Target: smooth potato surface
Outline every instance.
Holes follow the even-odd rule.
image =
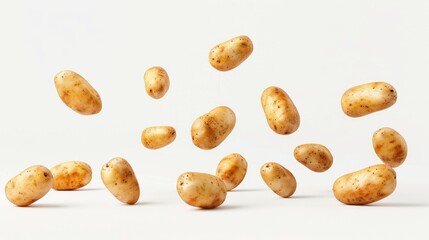
[[[169,126],[156,126],[154,127],[149,127],[143,130],[141,137],[142,144],[147,148],[150,149],[158,149],[163,147],[171,143],[175,140],[176,136],[176,132],[174,128]]]
[[[169,90],[170,82],[169,77],[166,71],[166,70],[161,67],[157,66],[149,68],[145,73],[144,76],[145,88],[148,95],[155,99],[159,99],[163,97],[167,92]]]
[[[56,190],[73,190],[78,189],[87,185],[91,181],[92,177],[92,170],[90,166],[86,163],[78,161],[69,161],[71,162],[66,162],[59,164],[55,166],[50,170],[53,176],[53,188]]]
[[[264,181],[272,191],[283,198],[287,198],[293,195],[297,187],[297,183],[295,178],[293,174],[288,170],[279,164],[277,163],[271,162],[263,165],[260,170],[260,174]]]
[[[332,155],[328,149],[324,146],[319,144],[303,144],[296,147],[294,151],[294,155],[295,159],[305,166],[311,170],[315,172],[323,172],[327,170],[331,167],[333,163],[333,159]]]
[[[244,157],[237,153],[233,153],[223,158],[218,164],[216,172],[216,176],[218,177],[225,183],[227,191],[230,191],[238,186],[243,180],[246,174],[248,164]]]
[[[227,71],[235,68],[238,66],[250,56],[253,50],[253,44],[249,37],[245,36],[238,36],[222,43],[214,47],[210,50],[209,57],[209,61],[212,66],[216,69],[220,71]]]
[[[394,129],[385,127],[378,130],[373,134],[372,143],[373,141],[373,147],[378,157],[386,164],[394,168],[400,166],[405,160],[407,156],[408,151],[407,144],[404,138],[396,131]]]

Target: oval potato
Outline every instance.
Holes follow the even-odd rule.
[[[222,43],[214,47],[210,50],[209,57],[209,61],[212,66],[216,69],[220,71],[227,71],[232,69],[238,66],[250,56],[253,50],[253,44],[249,37],[245,36],[238,36]]]
[[[230,191],[235,188],[241,183],[245,176],[247,171],[247,166],[248,166],[247,162],[244,157],[237,153],[233,153],[223,158],[218,164],[216,172],[216,176],[218,177],[225,183],[227,191]]]
[[[147,148],[150,149],[158,149],[163,147],[171,143],[175,140],[176,136],[176,132],[174,128],[169,126],[156,126],[154,127],[149,127],[143,130],[141,137],[142,144]]]
[[[295,178],[293,174],[288,170],[279,164],[274,162],[270,162],[263,165],[260,170],[260,173],[264,181],[272,191],[283,198],[287,198],[293,195],[297,187],[297,183]]]
[[[145,88],[148,95],[155,99],[159,99],[163,97],[167,92],[169,90],[170,82],[169,77],[166,71],[166,70],[161,67],[157,66],[155,66],[150,68],[145,72],[144,76]]]
[[[386,164],[394,168],[400,166],[406,160],[408,150],[406,142],[404,138],[397,132],[394,129],[385,127],[378,130],[373,134],[372,140],[374,149],[378,157]]]
[[[319,144],[303,144],[296,147],[294,151],[294,156],[296,160],[311,170],[315,172],[323,172],[327,170],[331,167],[333,163],[333,159],[332,155],[328,149],[324,146]]]
[[[53,188],[56,190],[73,190],[78,189],[87,185],[91,181],[92,177],[92,170],[90,166],[86,163],[78,161],[69,161],[71,162],[66,162],[59,164],[55,166],[50,170],[53,176]]]

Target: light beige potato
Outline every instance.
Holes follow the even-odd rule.
[[[378,157],[386,164],[394,168],[400,166],[405,161],[408,152],[406,140],[397,132],[394,129],[385,127],[378,130],[374,133],[372,139],[373,147]]]
[[[249,37],[245,36],[238,36],[222,43],[214,47],[210,50],[209,57],[209,61],[212,66],[216,69],[220,71],[227,71],[232,69],[238,66],[250,56],[253,50],[253,44]]]
[[[150,149],[158,149],[163,147],[171,143],[175,140],[176,136],[176,132],[174,128],[169,126],[155,126],[153,127],[149,127],[143,130],[141,137],[142,144],[147,148]]]
[[[397,93],[394,87],[388,83],[382,82],[373,82],[353,87],[347,90],[343,95],[341,101],[341,105],[344,113],[351,117],[360,117],[372,113],[383,110],[391,106],[396,102],[397,98]]]
[[[333,159],[332,155],[328,149],[324,146],[319,144],[303,144],[296,147],[294,151],[294,156],[296,160],[311,170],[315,172],[323,172],[327,170],[331,167],[333,163]]]
[[[192,140],[195,145],[200,148],[205,150],[212,149],[216,147],[223,142],[226,138],[232,131],[234,127],[236,122],[236,118],[234,112],[229,108],[225,106],[221,106],[215,108],[208,113],[201,116],[196,119],[192,125],[191,130]]]
[[[68,70],[64,70],[55,75],[54,80],[55,85],[59,96],[64,103],[69,107],[76,112],[84,115],[88,115],[95,114],[100,112],[102,108],[102,102],[100,97],[97,91],[81,76],[77,73]]]
[[[263,165],[260,170],[260,174],[264,181],[272,191],[283,198],[287,198],[293,195],[297,187],[297,183],[295,178],[293,174],[288,170],[281,165],[274,162],[270,162]]]
[[[132,205],[138,201],[140,194],[140,190],[138,182],[133,170],[131,166],[124,158],[116,157],[111,160],[103,165],[101,172],[101,177],[104,184],[109,191],[120,201],[124,203]]]
[[[86,163],[79,161],[69,161],[71,162],[66,162],[59,164],[55,166],[50,170],[53,176],[53,188],[56,190],[73,190],[78,189],[87,185],[91,181],[92,177],[92,170],[90,166]]]
[[[247,162],[244,157],[237,153],[233,153],[223,158],[218,164],[216,172],[216,176],[218,177],[225,183],[227,191],[230,191],[235,188],[241,183],[245,176],[247,171],[247,166],[248,166]]]
[[[271,86],[264,90],[261,97],[261,103],[268,123],[271,129],[275,132],[279,134],[285,135],[290,134],[296,131],[300,124],[300,116],[298,111],[293,102],[285,91],[279,87]]]
[[[161,67],[157,66],[155,66],[150,68],[145,72],[144,76],[145,88],[148,95],[155,99],[159,99],[163,97],[167,92],[169,90],[170,82],[169,77],[166,71],[166,70]]]
[[[184,202],[192,206],[201,208],[206,209],[210,209],[215,208],[219,206],[225,201],[227,193],[226,187],[223,181],[219,178],[210,174],[194,172],[187,172],[180,175],[177,181],[176,188],[179,195]]]
[[[344,175],[339,178],[334,182],[333,189],[334,196],[342,203],[352,205],[364,205],[378,201],[388,196],[393,193],[396,187],[396,172],[389,166],[384,164],[380,164],[365,168],[361,170]]]
[[[53,183],[53,177],[50,171],[45,167],[40,165],[36,165],[28,168],[23,171],[19,174],[8,181],[5,187],[5,193],[8,200],[12,203],[18,206],[28,206],[35,202],[47,194],[52,187]]]

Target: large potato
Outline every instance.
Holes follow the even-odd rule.
[[[50,170],[53,176],[53,188],[56,190],[74,190],[82,187],[87,185],[91,181],[92,177],[92,170],[90,166],[86,163],[78,161],[69,161],[71,162],[66,162],[59,164],[55,166]]]
[[[247,161],[241,155],[237,153],[233,153],[223,158],[218,164],[216,172],[216,176],[218,177],[225,183],[227,191],[230,191],[235,188],[241,183],[245,176],[247,171]]]
[[[227,71],[232,69],[238,66],[249,57],[253,50],[253,44],[249,37],[245,36],[240,36],[233,38],[222,43],[214,47],[210,50],[209,57],[209,61],[212,66],[216,69],[220,71]]]
[[[397,167],[401,165],[405,160],[407,156],[408,151],[406,142],[404,138],[397,132],[394,129],[385,127],[378,130],[374,133],[372,139],[373,147],[376,153],[381,160],[386,164],[392,167]]]
[[[149,68],[145,73],[144,76],[145,88],[148,95],[155,99],[157,99],[161,98],[165,95],[169,88],[170,84],[169,77],[166,71],[161,67],[157,66]]]
[[[36,165],[28,168],[23,171],[19,174],[8,181],[5,187],[5,193],[8,200],[12,203],[18,206],[28,206],[41,198],[47,194],[52,187],[53,183],[53,177],[50,171],[45,167],[40,165]]]
[[[288,170],[279,164],[277,163],[271,162],[263,165],[260,170],[260,174],[264,181],[272,191],[283,198],[287,198],[293,195],[297,187],[297,183],[295,178],[293,174]]]
[[[147,148],[150,149],[156,149],[161,148],[171,143],[175,140],[176,136],[176,132],[174,128],[169,126],[156,126],[154,127],[149,127],[143,130],[141,137],[142,144]]]
[[[295,159],[305,166],[311,170],[315,172],[323,172],[327,170],[331,167],[333,162],[333,158],[329,150],[325,146],[318,144],[303,144],[296,147],[294,151],[294,155]]]

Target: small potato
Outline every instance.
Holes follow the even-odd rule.
[[[104,184],[109,191],[120,201],[124,203],[132,205],[138,201],[140,194],[140,190],[138,182],[133,170],[129,163],[125,159],[117,157],[118,158],[114,158],[107,163],[103,165],[101,172],[101,177]]]
[[[219,206],[225,201],[227,193],[226,187],[223,181],[219,178],[210,174],[194,172],[186,172],[179,176],[176,187],[178,193],[182,200],[188,204],[192,206],[201,208],[206,209],[210,209],[215,208]]]
[[[5,187],[5,193],[8,200],[12,203],[18,206],[28,206],[41,198],[47,194],[52,187],[53,183],[53,177],[50,171],[45,167],[40,165],[36,165],[28,168],[23,171],[19,174],[8,181]]]
[[[74,190],[82,187],[87,185],[91,181],[92,177],[92,172],[91,167],[87,164],[83,162],[77,161],[71,161],[69,162],[65,162],[57,165],[50,170],[53,176],[53,188],[56,190]]]
[[[194,144],[198,147],[205,150],[212,149],[216,147],[225,140],[227,136],[231,133],[234,127],[236,122],[236,118],[234,112],[229,108],[225,106],[222,106],[215,108],[208,113],[201,116],[196,119],[192,125],[191,130],[192,139]]]
[[[396,172],[388,165],[381,164],[368,167],[361,170],[344,175],[337,179],[334,183],[333,188],[333,192],[337,200],[345,204],[356,205],[363,205],[378,201],[390,195],[396,189]]]
[[[295,178],[293,174],[288,170],[279,164],[277,163],[271,162],[263,165],[260,170],[260,173],[264,181],[272,191],[283,198],[287,198],[293,195],[297,187],[297,183]]]
[[[80,114],[87,115],[95,114],[100,112],[102,108],[102,104],[100,96],[94,88],[81,76],[77,73],[68,70],[64,70],[55,75],[54,82],[59,96],[64,103],[73,110]]]
[[[300,116],[297,109],[292,101],[286,92],[280,88],[272,86],[267,88],[262,94],[261,99],[261,103],[268,123],[271,129],[275,132],[279,134],[285,135],[290,134],[296,131],[300,124]]]
[[[212,66],[216,69],[220,71],[227,71],[232,69],[238,66],[249,57],[253,50],[253,44],[249,37],[245,36],[238,36],[222,43],[212,48],[209,54],[209,61]]]
[[[325,146],[318,144],[303,144],[296,147],[294,151],[294,155],[295,159],[305,166],[311,170],[315,172],[323,172],[327,170],[331,167],[333,162],[333,158],[329,150]]]
[[[230,191],[235,188],[241,183],[245,176],[247,171],[247,162],[241,155],[237,153],[233,153],[223,158],[219,163],[217,167],[216,176],[218,177],[225,183],[227,191]]]
[[[391,106],[396,102],[397,98],[397,93],[394,87],[388,83],[382,82],[372,82],[351,88],[344,93],[341,100],[341,105],[344,113],[351,117],[360,117],[375,112],[385,109]]]
[[[148,95],[155,99],[159,99],[163,97],[165,95],[169,88],[170,84],[169,77],[166,71],[161,67],[157,66],[149,68],[145,73],[144,76],[145,88]]]
[[[169,126],[156,126],[154,127],[149,127],[143,130],[141,137],[142,144],[147,148],[150,149],[156,149],[161,148],[171,143],[175,140],[176,136],[176,132],[174,128]]]
[[[394,129],[385,127],[378,130],[374,133],[372,139],[373,147],[376,153],[381,160],[386,164],[394,168],[400,166],[405,160],[407,156],[407,145],[405,139],[397,132]]]

